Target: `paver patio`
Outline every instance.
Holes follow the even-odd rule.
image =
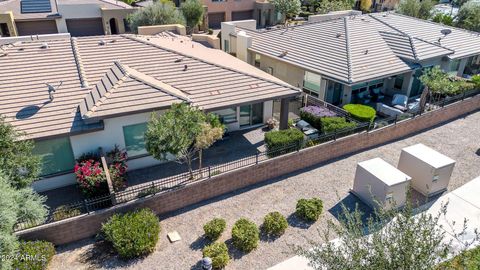
[[[252,219],[258,226],[262,223],[264,215],[272,211],[278,211],[288,217],[290,225],[285,234],[274,241],[261,241],[257,249],[248,254],[244,255],[232,250],[232,260],[226,269],[266,269],[294,255],[292,245],[309,246],[309,241],[320,241],[318,230],[324,229],[327,219],[332,219],[340,201],[352,203],[358,200],[347,192],[352,186],[356,163],[378,156],[393,165],[397,164],[401,149],[412,144],[422,143],[452,158],[457,161],[448,189],[452,190],[480,175],[480,111],[422,133],[401,140],[300,171],[271,180],[266,183],[225,195],[172,213],[168,216],[160,216],[162,229],[159,243],[155,251],[145,258],[125,263],[119,260],[114,255],[101,253],[102,246],[95,245],[93,238],[58,248],[58,253],[52,262],[52,269],[199,269],[198,261],[201,257],[201,249],[206,242],[202,237],[204,223],[215,217],[221,217],[227,219],[227,229],[220,240],[229,242],[232,225],[238,218],[245,217]],[[324,202],[324,212],[319,221],[310,226],[300,223],[294,215],[295,203],[300,198],[315,197],[320,197]],[[182,240],[173,244],[168,243],[166,233],[174,230],[180,233]]]

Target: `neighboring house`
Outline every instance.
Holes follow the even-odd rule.
[[[255,30],[255,22],[247,21],[222,23],[222,49],[243,60],[264,70],[290,84],[304,89],[304,91],[336,105],[351,103],[368,103],[367,97],[374,91],[389,95],[402,94],[412,97],[420,96],[423,88],[419,78],[426,68],[438,65],[451,74],[466,77],[480,72],[480,34],[471,32],[393,13],[375,13],[370,15],[353,16],[279,29],[264,31]]]
[[[0,36],[5,37],[44,34],[69,33],[73,36],[102,35],[109,34],[117,34],[129,32],[129,28],[126,19],[129,14],[135,11],[135,9],[121,1],[111,0],[8,0],[0,2]]]
[[[73,173],[74,159],[87,152],[96,151],[100,146],[106,153],[116,145],[126,149],[129,156],[128,165],[130,170],[161,163],[146,153],[143,135],[152,111],[161,112],[170,108],[172,103],[186,102],[207,111],[217,113],[229,131],[262,125],[273,115],[273,100],[281,99],[283,107],[280,121],[285,128],[288,120],[288,101],[300,95],[300,90],[220,50],[209,49],[187,38],[167,32],[155,36],[119,35],[71,38],[68,34],[28,37],[8,38],[8,43],[0,46],[0,114],[19,131],[27,133],[27,137],[35,140],[35,153],[41,156],[43,163],[42,178],[34,183],[35,190],[41,191],[72,184],[75,180]]]

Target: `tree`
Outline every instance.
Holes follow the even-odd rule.
[[[360,10],[366,13],[369,13],[371,9],[372,4],[372,0],[361,0],[360,5]]]
[[[12,182],[7,175],[0,171],[0,254],[0,258],[3,258],[12,255],[14,255],[18,247],[18,241],[13,232],[15,224],[32,221],[43,221],[47,214],[47,208],[42,204],[45,202],[45,198],[36,194],[30,187],[16,188],[11,185]],[[6,260],[0,259],[0,264],[0,269],[11,269],[11,260]]]
[[[187,0],[180,5],[180,9],[184,17],[185,17],[188,33],[192,33],[195,27],[202,22],[204,11],[203,4],[198,0]]]
[[[438,13],[433,17],[432,21],[443,24],[448,26],[452,26],[454,18],[450,15],[448,14]]]
[[[479,2],[472,0],[462,6],[459,11],[457,15],[457,26],[471,31],[480,32],[480,2]]]
[[[298,15],[301,11],[301,4],[300,0],[271,0],[270,2],[272,3],[275,9],[286,17],[286,23],[291,19]]]
[[[419,0],[402,0],[399,4],[396,9],[397,12],[401,14],[426,20],[430,18],[433,14],[434,3],[430,0],[424,0],[420,2]]]
[[[348,10],[352,8],[354,6],[355,2],[354,0],[331,0],[333,1],[327,0],[322,0],[319,4],[317,10],[317,12],[324,14],[334,11]]]
[[[150,5],[140,9],[128,16],[128,20],[131,28],[134,32],[138,32],[138,27],[141,26],[164,25],[167,24],[180,24],[184,25],[186,24],[184,16],[181,13],[175,6],[173,2],[157,1]]]
[[[346,269],[361,270],[366,269],[373,270],[396,269],[416,269],[420,270],[435,269],[437,264],[450,253],[455,253],[452,240],[445,238],[445,232],[437,228],[439,219],[445,217],[447,210],[447,205],[443,205],[438,214],[432,215],[426,212],[416,214],[412,204],[408,201],[402,210],[377,210],[374,216],[369,216],[364,224],[363,215],[356,206],[353,212],[343,204],[338,225],[330,220],[322,236],[325,243],[320,245],[316,243],[313,249],[307,249],[299,248],[298,252],[309,260],[311,266],[317,269],[341,270]],[[467,231],[467,220],[460,231],[455,231],[453,237],[459,240]],[[467,248],[480,238],[476,229],[474,239],[470,241],[462,241]],[[330,242],[330,237],[338,237],[337,241]]]
[[[0,170],[2,170],[11,183],[12,186],[18,188],[23,188],[28,186],[37,178],[40,171],[40,159],[36,156],[32,154],[32,152],[34,145],[33,141],[29,140],[19,140],[26,136],[24,134],[16,131],[12,125],[8,123],[6,123],[4,118],[0,116]]]
[[[203,149],[206,149],[223,136],[224,128],[216,115],[210,113],[206,114],[202,111],[185,103],[173,104],[171,108],[160,116],[155,113],[153,113],[145,134],[147,151],[157,159],[162,160],[166,160],[168,154],[173,154],[178,162],[187,164],[191,179],[193,176],[192,161],[196,154]]]

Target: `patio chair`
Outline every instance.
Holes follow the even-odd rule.
[[[407,105],[408,101],[408,97],[404,95],[400,94],[396,94],[393,96],[392,103],[392,107],[396,108],[403,111],[407,111],[408,109]]]
[[[371,97],[369,93],[367,92],[369,91],[363,91],[365,92],[361,92],[357,94],[357,97],[358,103],[365,104],[367,104],[371,102]]]
[[[376,98],[376,100],[383,100],[385,97],[381,91],[381,88],[374,88],[376,89],[372,89],[372,92],[373,94]]]

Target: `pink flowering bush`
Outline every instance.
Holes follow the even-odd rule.
[[[119,149],[119,146],[115,145],[114,149],[106,154],[111,165],[109,166],[109,170],[113,185],[115,190],[121,189],[127,187],[126,176],[126,171],[128,167],[126,162],[128,157],[126,152]]]
[[[92,197],[105,194],[108,194],[108,186],[106,180],[105,174],[102,168],[101,163],[92,159],[89,159],[75,164],[74,170],[79,188],[86,197]]]

